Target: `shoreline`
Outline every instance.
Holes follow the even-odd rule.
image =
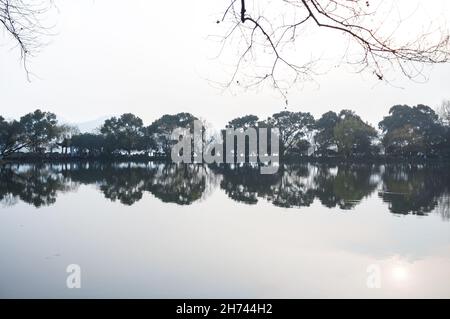
[[[450,164],[450,158],[420,158],[414,157],[410,158],[398,157],[372,157],[368,158],[362,157],[353,157],[349,158],[341,157],[307,157],[292,158],[292,157],[281,161],[282,164],[294,164],[309,163],[320,164],[343,165],[363,164],[370,165],[399,164],[412,164],[416,165],[425,164]],[[52,158],[44,156],[40,157],[34,157],[12,158],[0,159],[0,167],[8,165],[33,164],[48,164],[71,163],[89,162],[118,163],[139,163],[156,162],[169,164],[174,162],[165,157],[135,156],[103,156],[89,157],[67,156],[60,156]],[[211,165],[204,163],[193,163],[187,165]],[[247,162],[244,165],[252,164]],[[222,163],[218,166],[225,164],[226,163]]]

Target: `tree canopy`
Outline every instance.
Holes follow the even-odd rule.
[[[57,138],[58,134],[58,129],[56,115],[50,112],[44,112],[38,109],[35,112],[27,114],[20,119],[20,124],[23,130],[22,137],[27,148],[33,152],[37,152],[43,149],[50,144],[53,140]]]
[[[103,134],[105,140],[106,146],[109,150],[124,150],[130,155],[133,150],[141,150],[145,149],[145,133],[142,119],[130,113],[125,113],[118,118],[114,117],[107,119],[99,131]]]
[[[398,105],[391,108],[390,115],[385,118],[378,124],[384,135],[383,142],[386,149],[387,153],[398,155],[432,155],[439,151],[445,142],[445,134],[448,128],[439,121],[439,117],[433,109],[424,105],[419,105],[412,107],[405,105]]]
[[[340,112],[339,120],[334,129],[334,139],[338,147],[338,151],[346,157],[357,154],[371,154],[371,149],[372,141],[377,135],[376,129],[364,122],[363,122],[361,118],[353,112],[346,110]]]
[[[149,126],[147,128],[147,133],[152,139],[154,143],[158,150],[166,154],[170,154],[171,147],[174,143],[171,138],[172,133],[174,129],[179,128],[189,128],[192,132],[193,130],[194,121],[198,119],[190,113],[180,113],[173,115],[165,115],[155,121]]]

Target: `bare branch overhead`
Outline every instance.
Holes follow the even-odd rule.
[[[406,36],[398,34],[398,30],[405,27],[406,21],[401,19],[394,25],[388,23],[388,17],[379,17],[381,7],[392,2],[392,6],[396,1],[370,0],[291,0],[263,1],[231,0],[222,18],[218,23],[227,22],[233,26],[221,39],[223,46],[230,46],[238,49],[238,59],[234,66],[230,81],[226,82],[226,87],[236,84],[246,87],[253,87],[268,81],[286,98],[287,89],[296,83],[312,79],[315,74],[315,63],[321,60],[302,55],[305,50],[301,31],[321,30],[333,32],[338,36],[345,36],[344,41],[348,41],[348,46],[343,58],[351,64],[358,67],[358,72],[369,71],[379,80],[386,80],[387,71],[398,68],[408,79],[415,79],[422,75],[422,66],[448,62],[450,51],[448,30],[438,28],[420,32],[410,39]],[[329,47],[330,52],[336,48]],[[293,49],[299,49],[293,54]]]
[[[53,6],[52,0],[0,0],[0,23],[6,32],[14,41],[16,45],[20,50],[22,60],[28,73],[26,59],[35,55],[44,44],[44,40],[45,36],[49,35],[50,27],[44,26],[43,22],[46,14]]]

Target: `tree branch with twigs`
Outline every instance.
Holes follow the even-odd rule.
[[[0,0],[0,25],[13,40],[20,51],[20,55],[28,77],[29,73],[27,65],[27,59],[37,54],[45,43],[44,42],[45,37],[49,35],[51,28],[43,24],[44,18],[49,11],[53,6],[52,0]]]
[[[442,27],[424,31],[415,35],[411,40],[400,34],[399,29],[404,28],[406,21],[401,19],[395,24],[387,23],[388,17],[379,17],[382,8],[390,1],[376,0],[367,1],[355,0],[288,0],[251,2],[246,0],[229,0],[229,3],[221,19],[216,23],[232,25],[220,40],[223,48],[230,46],[238,50],[238,57],[229,80],[223,85],[227,88],[235,84],[249,88],[268,82],[287,100],[287,91],[292,85],[313,79],[316,74],[316,64],[321,60],[305,56],[299,57],[305,49],[302,36],[305,31],[317,32],[317,30],[333,32],[338,36],[343,36],[348,45],[343,55],[344,60],[357,68],[357,72],[369,71],[376,79],[389,82],[385,73],[396,68],[409,79],[414,80],[423,75],[423,66],[449,62],[450,52],[450,39],[448,30]],[[330,46],[329,51],[336,50]]]

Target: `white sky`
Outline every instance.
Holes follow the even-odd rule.
[[[221,46],[211,40],[208,35],[221,34],[220,26],[215,23],[225,8],[226,1],[199,0],[195,1],[158,1],[132,0],[128,1],[106,0],[56,0],[59,11],[55,20],[57,33],[39,55],[30,62],[30,68],[36,76],[29,83],[20,63],[18,51],[11,49],[12,43],[0,33],[0,114],[8,118],[16,118],[37,108],[54,112],[63,118],[73,122],[89,121],[107,115],[117,115],[127,112],[135,113],[147,124],[164,114],[185,111],[204,118],[219,128],[233,118],[252,113],[262,118],[285,109],[284,100],[273,90],[223,92],[213,87],[207,79],[219,80],[224,78],[223,60],[212,59]],[[380,83],[368,74],[362,75],[349,72],[347,67],[342,67],[315,78],[320,86],[308,84],[302,89],[293,90],[289,94],[289,111],[308,111],[317,117],[328,110],[353,109],[371,123],[378,123],[393,104],[426,104],[436,108],[443,99],[450,99],[450,64],[436,66],[429,72],[430,80],[424,84],[417,84],[400,78],[393,83],[403,89]],[[405,4],[407,10],[414,11],[420,2],[420,11],[433,20],[447,17],[450,22],[450,3],[446,0],[398,0]],[[332,42],[318,36],[313,38],[317,45],[328,54],[337,49]]]

